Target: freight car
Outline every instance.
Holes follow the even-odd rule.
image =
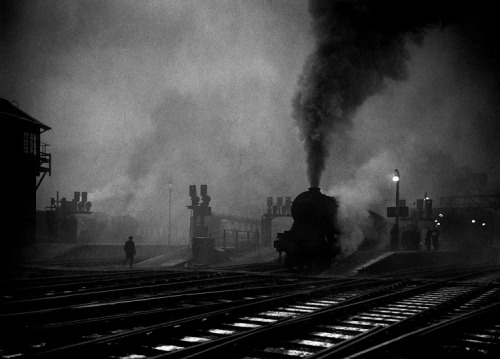
[[[329,268],[335,256],[341,252],[338,238],[340,233],[337,224],[337,211],[338,205],[335,198],[322,194],[319,188],[309,188],[309,190],[298,195],[292,203],[291,212],[294,221],[290,230],[278,234],[274,246],[281,255],[281,251],[285,253],[285,267],[290,268],[297,267],[301,268],[320,269],[324,269]]]

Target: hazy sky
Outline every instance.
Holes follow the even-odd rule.
[[[299,75],[307,73],[307,60],[317,48],[318,33],[306,1],[214,1],[85,1],[55,0],[1,1],[1,40],[0,97],[18,102],[21,109],[53,128],[41,136],[53,155],[53,175],[46,177],[38,191],[38,207],[42,209],[59,190],[61,196],[72,197],[73,191],[88,191],[96,211],[132,215],[164,224],[168,214],[168,181],[173,180],[172,214],[175,222],[188,226],[189,184],[207,184],[214,211],[259,218],[265,208],[266,196],[295,196],[309,187],[305,150],[300,132],[292,113],[292,101],[299,90]],[[485,53],[491,39],[486,36],[493,27],[476,28],[478,21],[438,22],[418,30],[419,41],[404,32],[397,44],[404,50],[403,76],[380,75],[380,86],[350,111],[347,121],[330,133],[329,151],[320,185],[324,191],[339,197],[344,214],[357,219],[369,207],[385,215],[385,207],[394,203],[394,185],[391,180],[395,167],[401,171],[401,196],[411,203],[428,191],[431,197],[464,193],[457,181],[468,173],[487,171],[491,188],[498,188],[499,169],[498,85],[496,62],[497,49]],[[370,62],[371,53],[359,53],[358,57]],[[390,28],[391,16],[383,21]]]

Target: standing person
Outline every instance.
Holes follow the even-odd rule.
[[[390,244],[392,252],[393,251],[397,251],[399,246],[399,228],[398,224],[394,224],[390,232],[391,242]]]
[[[401,237],[401,246],[403,251],[406,251],[410,249],[409,246],[409,242],[410,232],[408,227],[406,225],[404,228],[403,226]]]
[[[129,236],[129,240],[125,242],[124,248],[126,256],[126,258],[123,264],[124,266],[129,260],[130,262],[130,267],[132,267],[134,260],[134,256],[136,255],[136,251],[135,244],[133,240],[133,236]]]
[[[430,251],[431,247],[431,240],[432,232],[430,227],[428,227],[426,234],[425,242],[425,246],[426,246],[428,251]]]
[[[434,229],[432,232],[431,238],[432,240],[432,244],[435,251],[437,251],[439,248],[439,232],[438,228],[434,228]]]

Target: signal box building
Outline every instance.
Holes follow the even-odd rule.
[[[41,142],[41,134],[51,128],[21,110],[14,104],[5,99],[0,99],[0,120],[5,131],[3,148],[8,149],[1,158],[4,185],[2,189],[5,209],[0,230],[2,243],[10,249],[22,249],[25,245],[35,244],[36,216],[36,192],[42,181],[47,174],[51,175],[51,156],[47,150],[48,145]]]

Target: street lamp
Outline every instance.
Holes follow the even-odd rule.
[[[397,250],[399,246],[399,192],[399,188],[400,174],[398,170],[399,169],[395,169],[395,175],[393,176],[393,180],[396,184],[396,207],[395,220],[395,224],[392,231],[391,232],[391,246],[392,250]]]
[[[399,224],[399,187],[400,175],[398,169],[395,169],[395,174],[393,178],[393,180],[396,184],[396,223]]]
[[[169,211],[168,230],[168,245],[172,244],[171,243],[171,207],[172,189],[172,181],[171,178],[168,184],[169,188]]]

